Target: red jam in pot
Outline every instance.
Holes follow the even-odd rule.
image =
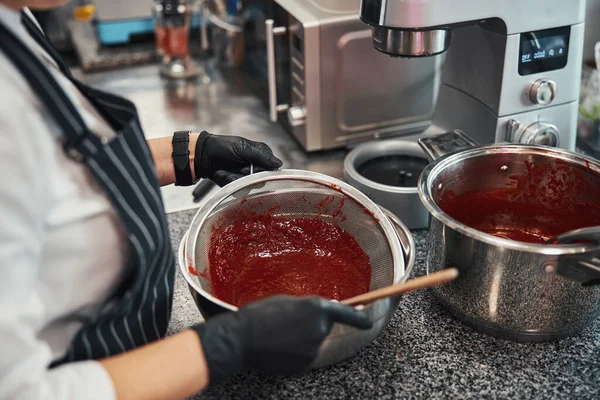
[[[444,192],[438,204],[444,212],[461,223],[480,231],[511,240],[541,244],[551,238],[567,231],[600,224],[600,176],[588,167],[572,165],[562,160],[557,160],[545,165],[537,165],[533,163],[527,163],[527,172],[521,176],[511,176],[511,187],[482,191],[471,191],[457,194],[450,189]]]
[[[215,229],[212,235],[209,250],[209,265],[212,295],[234,306],[242,306],[253,301],[279,294],[302,296],[314,295],[337,300],[345,299],[368,291],[371,277],[371,266],[368,257],[351,235],[338,226],[317,218],[290,218],[268,215],[249,214],[238,218],[232,223]]]

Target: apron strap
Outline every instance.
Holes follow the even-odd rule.
[[[111,125],[113,129],[117,130],[131,119],[131,114],[137,114],[137,110],[134,104],[128,100],[86,85],[74,78],[70,69],[61,56],[49,42],[47,38],[28,14],[23,11],[21,13],[21,21],[30,35],[48,54],[57,64],[62,73],[75,85],[84,96],[90,100],[100,113],[105,120]]]
[[[55,117],[57,123],[63,132],[65,152],[74,159],[81,159],[82,155],[80,152],[82,141],[89,136],[88,128],[77,110],[50,72],[33,53],[20,44],[19,39],[7,28],[0,24],[0,48],[17,69],[24,72],[24,74],[43,77],[37,81],[43,86],[43,90],[36,91],[41,101]]]
[[[69,68],[63,59],[56,50],[56,49],[49,44],[47,39],[44,34],[39,28],[33,20],[23,11],[21,11],[21,22],[25,27],[28,32],[33,38],[46,52],[57,64],[62,73],[70,79],[72,78],[72,74]]]

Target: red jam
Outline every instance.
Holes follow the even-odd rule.
[[[439,202],[440,208],[451,217],[470,227],[496,236],[521,242],[542,243],[553,237],[570,230],[597,225],[600,225],[600,176],[593,178],[594,172],[587,168],[572,165],[560,160],[551,164],[538,166],[532,163],[527,163],[527,173],[521,176],[511,176],[512,183],[510,187],[484,191],[468,192],[457,194],[450,190],[444,193]]]
[[[371,277],[371,266],[368,257],[351,235],[338,226],[317,218],[287,218],[276,216],[250,214],[236,218],[234,222],[216,229],[212,235],[209,250],[209,260],[212,294],[223,301],[238,306],[242,306],[253,301],[275,295],[284,294],[299,296],[314,295],[337,300],[345,299],[368,291]]]
[[[188,266],[188,272],[192,275],[197,276],[199,275],[197,270],[190,264]]]

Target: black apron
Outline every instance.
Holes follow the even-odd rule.
[[[32,20],[22,12],[22,21],[29,33],[57,63],[61,70],[96,108],[117,133],[116,137],[109,140],[97,136],[89,131],[81,116],[49,71],[33,53],[0,22],[0,49],[21,73],[61,129],[65,152],[71,158],[84,164],[90,171],[107,194],[126,228],[132,251],[132,272],[111,301],[112,306],[95,320],[87,321],[75,337],[64,357],[54,361],[51,366],[81,360],[98,359],[124,352],[159,339],[165,335],[171,311],[175,268],[175,260],[169,237],[168,228],[157,174],[149,149],[145,140],[134,104],[127,100],[92,88],[76,80],[64,62]]]

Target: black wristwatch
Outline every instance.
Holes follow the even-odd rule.
[[[190,164],[189,139],[190,131],[178,131],[173,134],[172,145],[173,149],[172,154],[176,178],[175,183],[176,186],[189,186],[194,184],[195,182],[192,177],[192,173]]]

